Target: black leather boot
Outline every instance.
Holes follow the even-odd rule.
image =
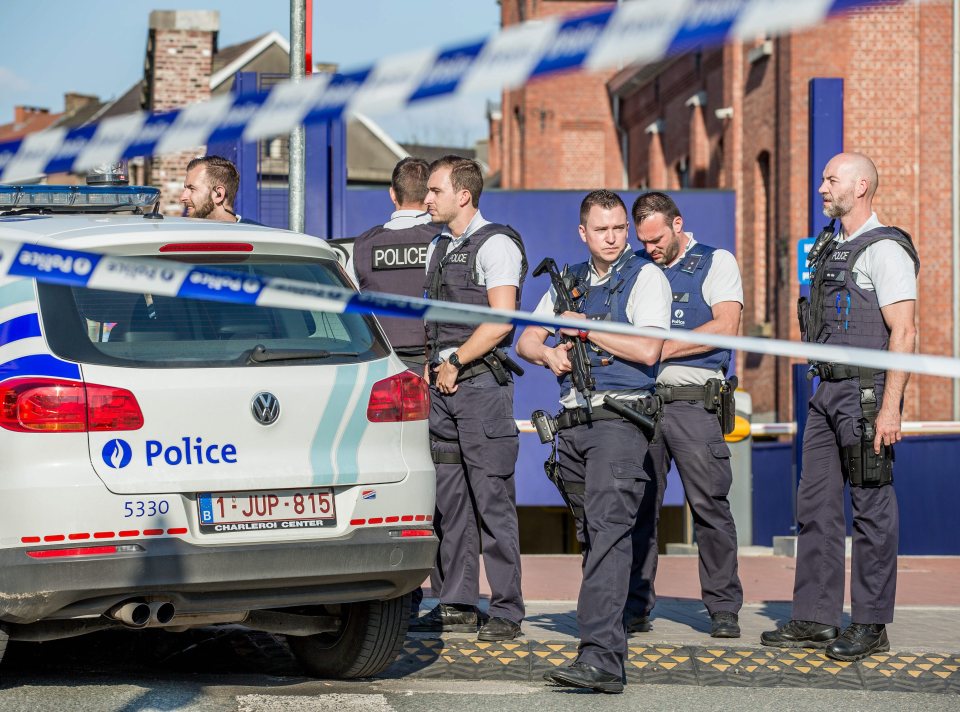
[[[839,632],[837,627],[810,621],[792,620],[774,631],[762,632],[760,640],[763,645],[785,648],[824,648],[837,638]]]
[[[868,624],[852,623],[837,639],[827,646],[825,652],[828,657],[842,661],[857,661],[875,653],[889,651],[890,647],[884,624]]]

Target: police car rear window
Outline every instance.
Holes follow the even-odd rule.
[[[247,367],[350,363],[384,357],[390,351],[371,318],[358,315],[266,307],[170,297],[38,284],[41,317],[49,346],[55,355],[65,359],[90,364],[156,368]],[[234,261],[219,266],[246,275],[283,278],[323,285],[346,286],[339,267],[333,262],[252,256],[240,264]]]

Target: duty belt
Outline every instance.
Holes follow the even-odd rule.
[[[491,372],[490,367],[481,359],[479,359],[465,364],[458,374],[456,381],[458,383],[481,374]],[[438,364],[431,364],[430,375],[430,382],[433,386],[436,382],[436,372],[432,369]]]
[[[612,411],[604,405],[594,406],[591,412],[581,407],[569,409],[565,409],[558,414],[555,419],[557,430],[562,430],[602,420],[625,420],[622,416]],[[625,401],[624,405],[629,405]]]
[[[840,381],[855,378],[860,378],[863,374],[871,378],[875,374],[881,372],[878,369],[866,368],[844,364],[832,363],[821,363],[813,363],[810,368],[810,375],[816,374],[822,381]]]
[[[677,386],[670,386],[656,385],[656,395],[659,396],[664,404],[679,401],[704,402],[705,396],[705,386],[701,385]]]

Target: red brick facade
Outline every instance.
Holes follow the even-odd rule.
[[[614,72],[562,76],[533,82],[521,89],[503,93],[502,120],[491,122],[490,160],[491,171],[501,173],[501,187],[516,189],[591,189],[604,186],[619,186],[623,184],[622,162],[617,134],[605,85]],[[505,27],[527,20],[560,14],[567,14],[598,5],[593,1],[527,0],[501,0],[501,25]]]
[[[878,167],[881,182],[874,205],[882,222],[900,226],[912,235],[922,261],[918,314],[921,351],[945,355],[952,354],[951,292],[956,274],[951,248],[951,5],[929,3],[862,10],[813,30],[778,39],[723,47],[669,59],[657,65],[623,70],[610,80],[607,104],[594,98],[595,76],[573,75],[550,81],[548,92],[536,85],[503,96],[503,186],[539,188],[595,187],[560,163],[567,158],[552,127],[582,122],[588,106],[594,120],[612,123],[592,129],[609,140],[593,156],[592,166],[603,165],[606,187],[621,187],[620,169],[610,159],[619,156],[609,107],[621,100],[620,124],[626,135],[626,180],[632,189],[724,188],[736,191],[737,255],[745,281],[744,334],[798,340],[795,306],[798,294],[796,242],[808,234],[808,95],[810,78],[835,77],[844,79],[844,146],[871,155]],[[790,359],[740,353],[741,382],[751,392],[757,420],[791,420]],[[906,393],[906,420],[952,420],[952,382],[939,377],[913,377]],[[593,2],[525,2],[541,10],[571,11],[589,9]],[[523,143],[511,134],[516,106],[526,110],[528,130]],[[542,105],[555,112],[541,132],[535,110]],[[504,25],[516,20],[517,0],[504,3]],[[570,157],[580,171],[590,158]]]
[[[217,12],[155,11],[151,13],[145,67],[146,91],[144,108],[151,111],[160,111],[210,100],[210,78],[215,50],[219,17]],[[178,202],[188,161],[206,150],[202,145],[193,150],[156,156],[149,161],[149,183],[162,189],[161,208],[167,214],[182,215],[182,207]]]

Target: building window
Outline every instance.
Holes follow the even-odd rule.
[[[675,170],[677,186],[680,189],[685,189],[690,187],[689,161],[687,157],[682,157],[675,165]]]

